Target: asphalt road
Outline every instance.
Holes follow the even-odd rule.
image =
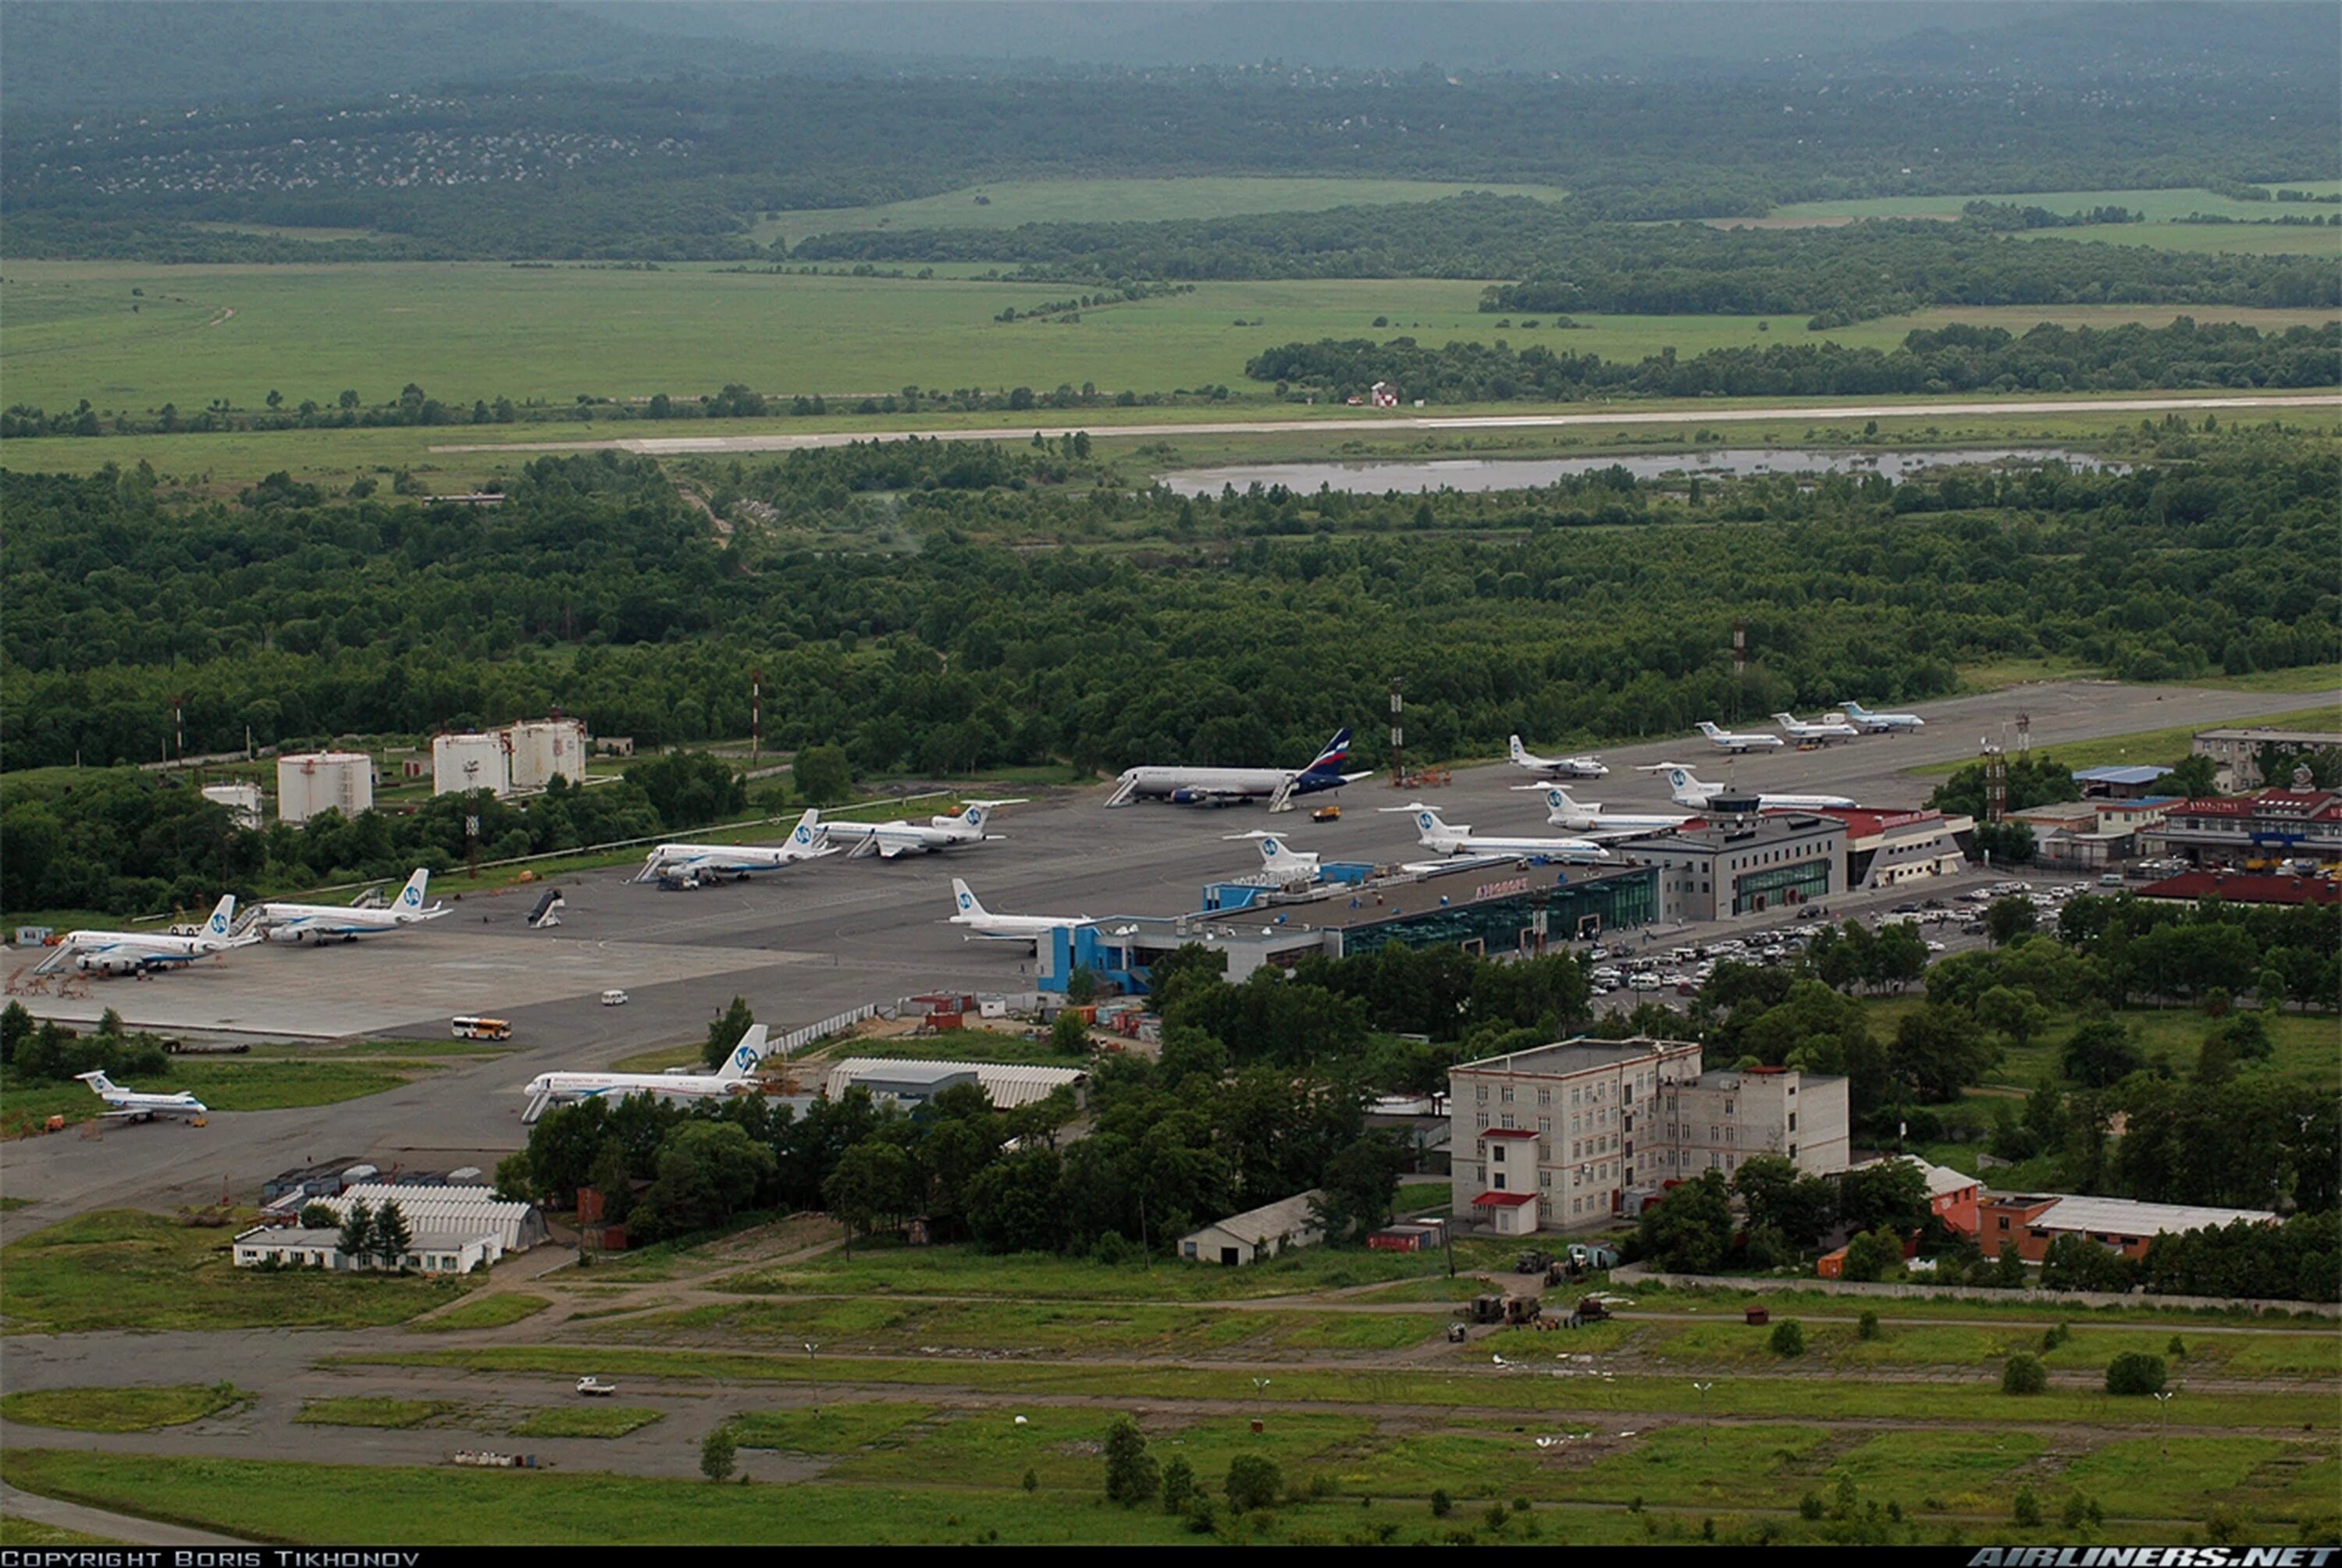
[[[614,440],[434,445],[434,454],[615,450],[656,455],[776,451],[838,446],[876,439],[1026,440],[1036,434],[1056,440],[1083,430],[1097,434],[1146,439],[1213,434],[1519,429],[1664,424],[1748,423],[1811,416],[1846,419],[2109,412],[2147,413],[2342,405],[2342,395],[2311,394],[2268,396],[2219,396],[1893,404],[1812,403],[1760,408],[1709,408],[1696,404],[1663,409],[1550,414],[1346,417],[1136,424],[1099,424],[906,431],[884,429],[790,434],[622,438]]]
[[[455,1064],[387,1093],[335,1106],[215,1115],[202,1130],[172,1124],[111,1127],[92,1140],[67,1134],[0,1144],[5,1191],[32,1203],[0,1217],[0,1240],[101,1205],[164,1207],[252,1195],[267,1175],[310,1160],[348,1156],[415,1169],[488,1164],[525,1142],[520,1086],[540,1071],[601,1066],[644,1047],[691,1039],[736,994],[778,1030],[935,988],[1015,992],[1031,987],[1031,961],[1019,944],[967,943],[948,924],[950,877],[963,874],[990,906],[1004,912],[1166,916],[1195,910],[1202,884],[1252,870],[1254,846],[1222,837],[1272,823],[1326,858],[1393,863],[1423,857],[1404,818],[1375,810],[1409,799],[1372,778],[1344,791],[1345,820],[1318,825],[1303,814],[1145,805],[1104,812],[1105,784],[1004,810],[996,820],[1005,840],[892,863],[837,856],[696,893],[664,893],[618,868],[558,879],[568,905],[558,929],[529,931],[530,894],[465,900],[455,914],[419,930],[325,949],[258,946],[150,982],[98,981],[85,1004],[33,999],[36,1013],[89,1020],[112,1004],[133,1024],[176,1032],[263,1028],[327,1037],[356,1033],[443,1037],[452,1014],[489,1010],[514,1021],[517,1050],[496,1060]],[[1580,795],[1628,806],[1666,804],[1666,787],[1635,765],[1676,759],[1746,788],[1828,789],[1887,809],[1920,804],[1935,781],[1907,776],[1909,766],[1967,757],[2026,711],[2036,746],[2170,726],[2207,724],[2306,706],[2311,696],[2065,682],[1925,705],[1924,733],[1867,738],[1823,751],[1723,759],[1697,736],[1613,749],[1610,776]],[[1425,794],[1450,822],[1517,833],[1548,832],[1521,770],[1497,763],[1458,772],[1452,784]],[[1914,900],[1907,889],[1832,903],[1835,914]],[[597,994],[612,985],[633,994],[626,1007],[599,1007]],[[1530,750],[1558,750],[1551,737],[1529,736]]]

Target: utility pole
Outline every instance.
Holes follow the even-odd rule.
[[[1391,720],[1392,781],[1395,787],[1406,787],[1406,770],[1404,763],[1403,696],[1404,677],[1393,675],[1389,681],[1389,698]]]
[[[756,766],[761,746],[761,670],[754,670],[752,674],[751,739],[751,767]]]

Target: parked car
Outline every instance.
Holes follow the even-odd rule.
[[[630,1000],[628,994],[624,989],[610,989],[603,992],[600,996],[600,1004],[606,1006],[626,1005]]]
[[[1321,823],[1336,822],[1342,819],[1341,806],[1329,804],[1316,809],[1312,814],[1312,821]]]

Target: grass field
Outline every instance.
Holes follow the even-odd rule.
[[[2178,307],[1978,307],[1868,322],[1816,335],[1799,321],[1736,317],[1584,317],[1576,330],[1506,326],[1476,309],[1483,284],[1468,280],[1320,280],[1210,283],[1190,293],[1088,311],[1076,321],[995,319],[1065,295],[1069,285],[734,274],[691,266],[646,273],[513,268],[485,264],[163,267],[127,263],[8,262],[1,287],[0,367],[13,401],[68,409],[83,396],[102,411],[198,410],[215,398],[258,409],[270,389],[329,406],[345,387],[370,403],[390,401],[409,382],[454,404],[503,396],[569,407],[581,394],[626,400],[701,394],[736,380],[770,394],[859,398],[901,389],[1079,385],[1158,393],[1224,384],[1237,394],[1266,395],[1242,375],[1247,357],[1286,340],[1411,335],[1427,342],[1497,339],[1632,361],[1670,346],[1686,357],[1709,348],[1826,339],[1855,346],[1891,347],[1915,326],[1952,320],[1992,322],[2021,332],[2039,321],[2168,323]],[[2331,313],[2197,306],[2185,314],[2274,326],[2317,323]],[[490,439],[553,438],[607,429],[568,423],[480,428]],[[345,473],[401,432],[336,432]],[[625,434],[706,434],[706,424],[626,426]],[[104,442],[125,464],[151,450]],[[426,432],[438,441],[469,439],[461,427]],[[184,473],[186,464],[156,455],[157,467]]]
[[[510,1428],[510,1435],[525,1437],[614,1439],[664,1419],[664,1413],[647,1408],[594,1404],[579,1406],[555,1406],[538,1410]]]
[[[388,1064],[237,1059],[174,1060],[157,1083],[137,1086],[151,1093],[193,1092],[210,1111],[222,1113],[274,1110],[332,1104],[378,1093],[407,1082],[411,1074],[391,1070]],[[0,1074],[0,1086],[12,1121],[20,1114],[37,1124],[60,1114],[70,1124],[89,1120],[104,1108],[101,1102],[79,1083],[45,1084],[19,1087]],[[157,1122],[154,1128],[164,1135],[177,1135],[177,1127]],[[428,1071],[428,1064],[416,1063],[413,1070]]]
[[[458,1282],[300,1271],[273,1273],[235,1268],[229,1248],[233,1228],[191,1228],[161,1215],[115,1209],[97,1212],[35,1233],[0,1250],[0,1314],[8,1333],[85,1332],[101,1329],[213,1330],[311,1325],[354,1327],[394,1323],[459,1298],[466,1288]]]
[[[1967,201],[1980,200],[2021,206],[2038,206],[2061,215],[2105,205],[2121,206],[2141,215],[2150,225],[2195,214],[2244,219],[2332,215],[2337,209],[2325,205],[2242,201],[2201,188],[2175,187],[1865,198],[1819,201],[1777,205],[1768,215],[1773,221],[1825,218],[1927,216],[1956,219]],[[2281,186],[2325,195],[2342,189],[2342,181],[2309,179],[2270,184],[2272,193]],[[2143,225],[2107,225],[2117,228]]]
[[[441,1333],[501,1327],[533,1316],[551,1304],[547,1298],[520,1292],[478,1295],[424,1322],[410,1325],[420,1332]]]
[[[114,1538],[96,1535],[14,1515],[0,1514],[0,1545],[17,1546],[85,1546],[123,1544]]]
[[[1556,201],[1566,193],[1554,186],[1402,180],[1326,178],[1177,177],[1155,179],[1080,179],[1004,182],[871,207],[787,211],[767,217],[751,229],[752,236],[765,244],[780,237],[792,246],[810,235],[878,228],[1011,228],[1026,223],[1168,221],[1282,211],[1316,211],[1342,206],[1426,202],[1473,190]]]
[[[346,1397],[307,1400],[295,1418],[296,1423],[306,1424],[393,1429],[413,1428],[455,1407],[444,1402],[402,1400],[375,1397]]]
[[[95,1387],[16,1391],[0,1398],[0,1417],[15,1423],[93,1432],[119,1433],[148,1431],[194,1422],[245,1403],[251,1397],[228,1383],[157,1387]]]
[[[2184,725],[2042,747],[2044,753],[2076,769],[2127,764],[2174,764],[2189,753],[2193,735],[2204,725]],[[2342,698],[2320,704],[2253,718],[2256,726],[2281,729],[2295,728],[2332,729],[2342,711]],[[2307,683],[2324,680],[2334,667],[2320,665],[2300,672],[2283,672],[2287,683],[2258,689],[2280,691],[2319,689]],[[1975,764],[1973,758],[1909,769],[1914,775],[1946,777]],[[2297,678],[2305,684],[2297,686],[2291,684]]]

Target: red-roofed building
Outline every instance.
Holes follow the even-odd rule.
[[[1972,817],[1947,817],[1937,810],[1889,812],[1837,807],[1818,813],[1846,824],[1847,890],[1877,889],[1959,873],[1966,864],[1966,837],[1975,830]]]
[[[1499,1235],[1528,1235],[1538,1229],[1537,1195],[1535,1192],[1486,1191],[1471,1201],[1476,1223]]]
[[[2206,871],[2187,873],[2138,889],[2141,897],[2195,902],[2210,896],[2239,904],[2312,904],[2325,906],[2342,904],[2342,884],[2327,877]]]
[[[2162,822],[2141,831],[2140,844],[2147,854],[2177,855],[2197,865],[2232,865],[2246,860],[2305,856],[2321,861],[2342,859],[2342,794],[2321,791],[2267,790],[2252,796],[2191,799],[2167,806]]]

